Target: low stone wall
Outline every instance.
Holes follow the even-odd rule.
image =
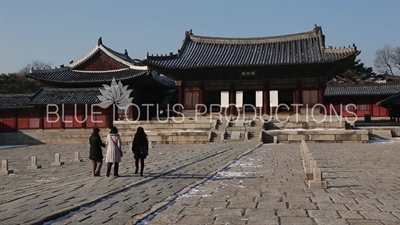
[[[375,134],[380,131],[390,131],[391,133],[391,137],[400,137],[400,127],[398,126],[373,126],[369,127],[365,126],[361,126],[356,128],[362,130],[366,130],[371,134]]]
[[[268,121],[264,122],[264,130],[285,129],[316,129],[320,128],[323,129],[346,129],[346,124],[345,119],[334,116],[317,115],[313,116],[296,115],[292,115],[286,117],[282,116],[275,118],[275,117]]]
[[[122,142],[130,144],[136,131],[139,126],[143,127],[148,136],[149,141],[153,144],[197,144],[197,143],[201,144],[210,142],[211,136],[211,132],[216,126],[217,120],[211,120],[203,118],[196,120],[185,119],[178,117],[163,121],[165,119],[160,118],[161,122],[156,120],[146,121],[139,121],[134,123],[127,121],[115,121],[114,124],[119,130],[122,137]]]
[[[210,140],[210,136],[211,132],[203,131],[178,131],[180,132],[172,131],[169,132],[167,131],[163,132],[152,132],[148,133],[148,138],[152,145],[161,144],[189,144],[187,143],[194,144],[204,144],[209,142]]]
[[[368,130],[343,130],[339,129],[337,130],[268,130],[262,132],[262,139],[264,143],[273,143],[273,137],[276,136],[278,141],[282,143],[295,143],[300,142],[303,140],[311,142],[331,142],[342,143],[349,142],[368,143],[369,139]]]
[[[307,122],[287,122],[283,123],[277,122],[271,122],[273,121],[264,123],[264,128],[265,130],[284,129],[319,129],[317,128],[326,129],[345,129],[345,122],[328,122],[318,123],[313,121]]]
[[[92,129],[69,129],[65,130],[61,129],[48,129],[44,130],[40,129],[33,130],[20,130],[17,132],[0,133],[0,145],[20,145],[24,144],[28,145],[41,144],[56,144],[79,143],[88,143],[88,139],[92,133]],[[104,130],[101,134],[107,134]]]
[[[0,133],[0,145],[23,145],[46,144],[63,144],[84,143],[88,143],[88,140],[92,132],[92,129],[73,129],[63,130],[55,129],[53,130],[21,130],[17,132]],[[193,131],[171,131],[151,132],[147,132],[148,138],[152,145],[159,144],[184,144],[209,143],[211,132],[203,131]],[[133,139],[134,132],[128,131],[122,131],[124,132],[119,132],[121,136],[122,142],[125,145],[130,145]],[[100,133],[104,142],[108,133],[108,129],[103,129]]]
[[[145,132],[147,133],[149,142],[153,145],[160,144],[195,144],[206,143],[210,142],[211,132],[205,131],[201,131],[194,130],[190,131],[159,131],[155,132],[149,131]],[[120,132],[122,142],[129,145],[132,143],[135,132],[129,131]]]
[[[147,121],[139,121],[134,123],[126,121],[115,121],[114,124],[120,131],[128,131],[132,132],[136,131],[137,127],[143,127],[147,131],[171,131],[194,130],[203,130],[208,131],[214,129],[216,125],[216,121],[202,120],[195,121],[193,120],[186,120],[180,121],[183,119],[177,118],[174,120],[169,120],[165,122],[151,121],[145,122]]]

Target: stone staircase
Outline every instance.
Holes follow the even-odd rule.
[[[258,120],[254,120],[238,118],[233,118],[230,120],[224,120],[222,121],[218,120],[217,125],[214,131],[213,130],[214,135],[212,141],[217,142],[221,141],[222,142],[245,141],[251,140],[259,141],[260,132],[262,127],[262,123]]]

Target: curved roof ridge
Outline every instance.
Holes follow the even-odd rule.
[[[68,70],[71,68],[67,66],[64,67],[57,68],[51,69],[52,68],[48,69],[42,69],[44,70],[38,69],[32,69],[31,68],[30,73],[35,73],[33,72],[37,73],[46,72],[53,71],[51,72]]]
[[[72,68],[74,68],[82,64],[87,61],[88,58],[95,54],[99,50],[99,46],[101,45],[98,44],[95,46],[88,52],[83,56],[76,61],[75,61],[69,65]]]
[[[342,87],[355,86],[359,87],[360,86],[400,86],[400,82],[396,82],[392,83],[365,83],[361,84],[363,83],[351,84],[329,84],[326,86],[333,87]]]
[[[60,91],[64,92],[73,91],[87,91],[98,90],[102,88],[103,87],[93,87],[77,88],[70,88],[66,89],[66,88],[48,87],[42,87],[39,91],[39,92],[42,91]]]
[[[241,44],[253,44],[262,43],[277,42],[281,42],[293,40],[304,39],[308,38],[319,37],[319,33],[317,33],[315,29],[311,31],[298,33],[282,35],[273,36],[255,37],[238,38],[228,37],[217,37],[205,36],[195,35],[191,33],[188,34],[190,38],[190,40],[195,42],[202,43],[218,43]]]
[[[357,48],[356,47],[352,47],[348,46],[350,47],[338,48],[334,48],[336,49],[330,48],[324,48],[324,52],[327,53],[340,53],[357,51]]]
[[[15,94],[0,94],[0,97],[29,97],[35,94],[36,93],[19,93]]]
[[[104,71],[90,71],[80,70],[76,70],[72,69],[71,71],[81,73],[109,73],[123,71],[131,69],[129,68],[123,68],[121,69],[110,70]]]
[[[125,54],[121,53],[111,49],[103,44],[100,36],[98,43],[88,52],[82,57],[76,61],[71,63],[70,63],[69,67],[73,69],[77,67],[85,62],[92,56],[99,51],[103,52],[108,56],[118,62],[133,69],[142,70],[147,70],[147,66],[139,66],[134,64],[134,60],[130,58],[127,54],[127,50]]]

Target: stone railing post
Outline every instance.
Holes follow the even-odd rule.
[[[50,164],[53,166],[60,166],[64,164],[64,162],[61,162],[60,158],[60,154],[55,154],[55,161]]]
[[[2,160],[2,169],[1,167],[0,175],[8,175],[14,172],[12,171],[14,170],[9,170],[8,165],[8,160]]]
[[[27,166],[27,169],[35,170],[36,169],[40,169],[41,167],[41,165],[37,165],[37,158],[36,156],[32,156],[31,158],[31,162],[30,166]]]
[[[79,152],[75,152],[74,154],[74,158],[73,162],[82,162],[83,161],[80,157],[80,156]]]
[[[313,180],[308,180],[308,187],[310,188],[327,189],[327,182],[322,180],[322,174],[321,169],[317,168],[313,168]]]

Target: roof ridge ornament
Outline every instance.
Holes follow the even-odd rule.
[[[102,45],[103,44],[102,41],[102,37],[99,37],[98,42],[98,46]]]
[[[190,29],[190,30],[185,32],[185,35],[188,36],[193,35],[192,29]]]
[[[123,53],[127,56],[128,56],[128,52],[126,48],[125,51],[125,53]]]
[[[357,48],[355,44],[356,43],[353,43],[353,47],[356,51],[357,49]]]

